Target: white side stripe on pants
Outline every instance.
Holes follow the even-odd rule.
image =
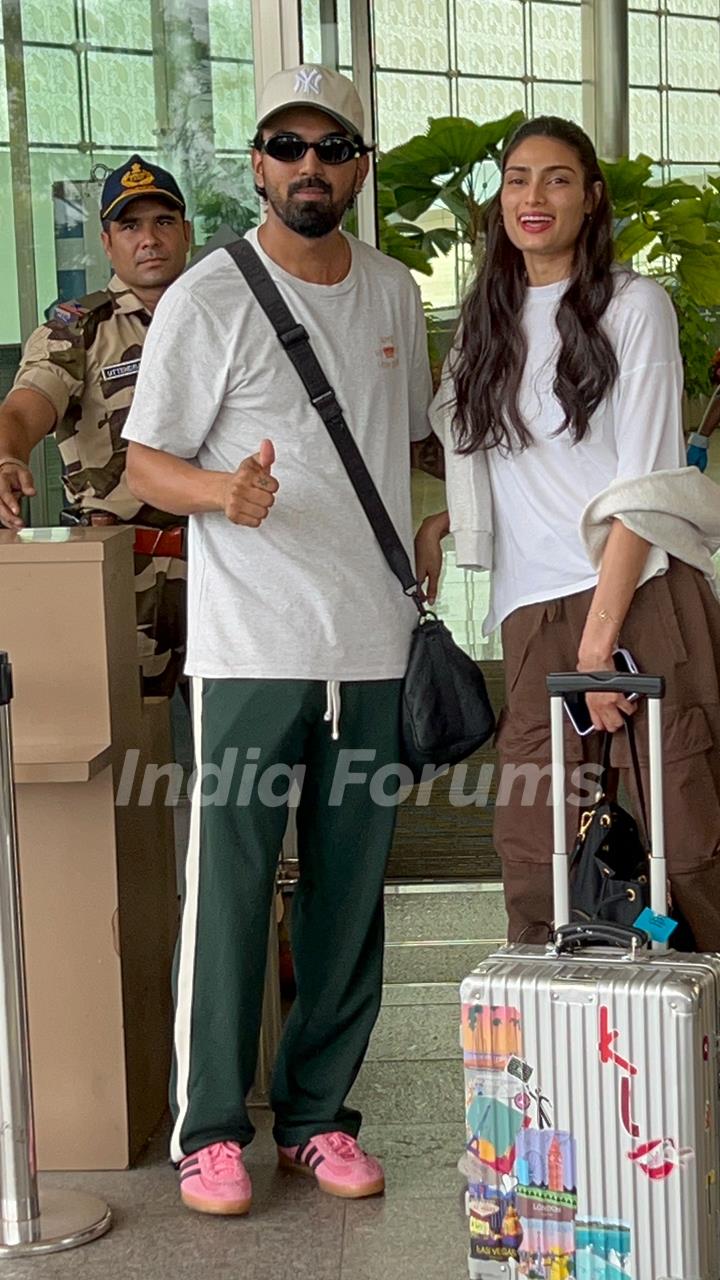
[[[200,800],[200,784],[202,764],[202,678],[193,677],[191,697],[196,779],[191,798],[190,832],[185,870],[185,893],[181,926],[174,1031],[176,1105],[178,1113],[171,1139],[170,1155],[177,1164],[184,1156],[180,1141],[181,1130],[187,1113],[190,1066],[192,1010],[197,926],[199,878],[201,805]]]

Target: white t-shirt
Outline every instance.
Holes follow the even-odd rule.
[[[519,408],[534,440],[530,448],[509,454],[496,447],[487,452],[493,507],[494,550],[490,612],[483,629],[488,633],[519,606],[574,594],[596,585],[598,576],[591,565],[580,537],[580,517],[587,503],[616,479],[643,476],[655,470],[683,466],[685,456],[681,414],[683,378],[674,309],[665,290],[656,282],[633,273],[617,271],[615,293],[601,321],[618,359],[619,375],[613,389],[598,408],[583,440],[575,445],[567,431],[555,436],[564,414],[552,391],[560,345],[555,315],[568,281],[527,290],[522,322],[529,350],[519,394]]]
[[[232,471],[268,437],[274,444],[279,488],[273,508],[259,529],[234,525],[220,512],[190,516],[189,542],[187,673],[208,678],[376,680],[403,675],[416,611],[386,563],[327,431],[268,321],[230,256],[222,248],[207,256],[171,286],[158,305],[145,345],[125,437],[215,470]],[[409,444],[428,435],[427,409],[431,391],[424,318],[419,292],[406,268],[349,236],[353,261],[347,278],[332,287],[304,282],[285,272],[262,252],[254,230],[248,234],[297,320],[304,324],[365,461],[409,553],[412,545]]]

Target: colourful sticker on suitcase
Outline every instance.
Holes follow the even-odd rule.
[[[608,1222],[601,1220],[578,1220],[576,1224],[576,1280],[632,1280],[631,1263],[631,1228],[623,1222]]]
[[[694,1158],[694,1151],[687,1147],[679,1147],[675,1139],[671,1137],[653,1137],[644,1139],[640,1127],[633,1118],[633,1085],[638,1074],[638,1068],[622,1051],[621,1035],[620,1030],[612,1026],[608,1008],[602,1005],[599,1010],[599,1037],[598,1050],[601,1063],[614,1069],[617,1074],[618,1104],[619,1116],[622,1127],[632,1140],[643,1139],[626,1152],[628,1159],[652,1181],[663,1181],[668,1178],[677,1170],[685,1168]]]
[[[511,1172],[515,1161],[515,1141],[526,1121],[524,1113],[513,1104],[478,1092],[473,1098],[467,1110],[467,1122],[468,1134],[467,1151],[489,1169],[501,1174]]]
[[[517,1138],[515,1172],[518,1180],[516,1202],[523,1233],[523,1240],[518,1260],[529,1269],[520,1274],[533,1275],[533,1266],[537,1272],[538,1260],[542,1256],[545,1271],[541,1274],[566,1279],[574,1276],[575,1238],[575,1222],[577,1206],[575,1142],[568,1132],[549,1129],[537,1130],[528,1128],[522,1131]]]
[[[462,1018],[462,1043],[465,1067],[503,1070],[511,1058],[519,1058],[522,1052],[519,1010],[511,1007],[474,1004],[463,1005]]]
[[[504,1262],[518,1259],[518,1248],[522,1239],[522,1229],[513,1196],[503,1193],[501,1189],[487,1184],[474,1184],[469,1188],[468,1201],[468,1210],[470,1225],[470,1253],[472,1258],[485,1261]]]

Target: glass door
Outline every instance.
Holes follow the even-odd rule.
[[[375,113],[371,43],[371,6],[368,0],[302,0],[300,43],[302,61],[322,64],[340,71],[353,80],[363,103],[366,137],[375,140]],[[378,243],[374,163],[369,178],[357,202],[357,223],[355,231],[359,238],[374,245]]]
[[[22,345],[57,303],[104,288],[111,273],[100,243],[98,204],[104,174],[125,162],[134,152],[173,171],[185,194],[193,229],[193,250],[199,250],[223,225],[240,234],[260,217],[249,165],[249,143],[255,119],[252,0],[62,0],[43,7],[32,0],[0,0],[0,281],[4,303],[0,319],[0,392],[7,393],[19,361]],[[51,437],[34,452],[33,464],[38,494],[32,501],[33,524],[56,524],[62,500],[57,453]]]

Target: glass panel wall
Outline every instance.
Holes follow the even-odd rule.
[[[255,113],[250,0],[52,0],[6,0],[3,9],[10,18],[0,30],[0,277],[5,305],[0,316],[0,345],[16,344],[22,339],[15,262],[15,235],[24,217],[23,235],[32,234],[37,320],[54,301],[97,286],[108,271],[93,228],[88,226],[81,253],[69,255],[58,205],[66,185],[79,183],[88,218],[96,214],[94,206],[105,171],[116,167],[136,151],[173,171],[185,194],[198,248],[228,217],[241,228],[257,220],[258,210],[246,161]],[[29,164],[31,202],[26,211],[23,192],[13,191],[12,165]]]
[[[526,114],[551,113],[582,120],[581,0],[483,0],[481,19],[476,0],[373,0],[379,145],[385,151],[426,130],[429,116],[466,116],[480,124],[522,109]],[[425,300],[433,307],[455,307],[464,290],[468,265],[463,249],[451,251],[444,261],[438,261],[431,277],[418,277]],[[496,168],[490,164],[481,176],[478,198],[491,195],[497,184]],[[437,208],[424,217],[428,227],[452,223],[448,210]]]
[[[717,140],[720,134],[720,0],[630,0],[629,29],[630,53],[630,144],[632,153],[643,151],[657,162],[659,174],[666,178],[675,176],[697,181],[717,169]]]
[[[101,246],[98,207],[104,176],[135,153],[172,171],[186,196],[195,252],[222,226],[240,232],[257,221],[260,214],[247,161],[255,116],[251,0],[52,0],[2,0],[0,34],[0,285],[4,302],[0,317],[0,396],[8,391],[20,356],[21,344],[57,303],[105,287],[111,270]],[[34,522],[56,519],[61,501],[57,455],[51,438],[47,440],[35,469],[40,491],[32,512]]]
[[[352,62],[350,0],[302,0],[302,61],[336,66],[346,74],[350,73]]]

